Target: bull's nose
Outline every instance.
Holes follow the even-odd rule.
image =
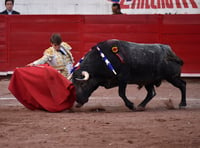
[[[77,103],[75,105],[76,108],[79,108],[83,106],[83,104]]]

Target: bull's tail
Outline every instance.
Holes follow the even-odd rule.
[[[166,59],[167,61],[171,61],[175,62],[180,65],[182,66],[184,64],[183,60],[176,55],[171,49],[170,47],[168,48],[171,50],[166,50],[167,54],[166,52]]]
[[[179,58],[179,57],[174,54],[173,56],[171,55],[169,56],[168,54],[167,59],[168,61],[172,61],[177,63],[178,64],[182,66],[184,64],[183,60]]]

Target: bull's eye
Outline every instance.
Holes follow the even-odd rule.
[[[83,86],[84,84],[84,82],[80,82],[80,85]]]
[[[87,84],[84,82],[79,82],[79,84],[78,82],[79,86],[83,87]]]

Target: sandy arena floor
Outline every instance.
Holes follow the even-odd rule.
[[[200,79],[186,79],[187,83],[187,101],[188,105],[186,109],[178,109],[178,105],[180,101],[180,91],[165,81],[159,88],[156,88],[157,95],[147,106],[146,111],[142,112],[133,112],[126,108],[117,93],[117,88],[107,90],[103,88],[99,88],[91,97],[90,100],[83,108],[79,109],[74,108],[60,113],[51,113],[39,110],[33,111],[27,109],[18,102],[10,93],[7,89],[9,82],[9,78],[4,78],[0,80],[0,147],[3,148],[37,148],[56,148],[103,148],[156,148],[200,148]],[[127,95],[129,99],[135,103],[135,105],[139,104],[146,95],[145,89],[137,90],[137,86],[133,85],[129,85],[127,89]],[[167,105],[171,99],[172,103],[171,106]]]

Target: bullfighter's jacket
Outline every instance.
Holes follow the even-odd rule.
[[[48,63],[48,64],[56,69],[63,75],[66,77],[68,77],[72,68],[73,62],[74,64],[74,59],[70,51],[72,49],[70,45],[65,42],[62,42],[60,48],[60,50],[56,50],[52,47],[50,47],[44,51],[43,56],[39,59],[33,62],[33,65],[36,65]]]

